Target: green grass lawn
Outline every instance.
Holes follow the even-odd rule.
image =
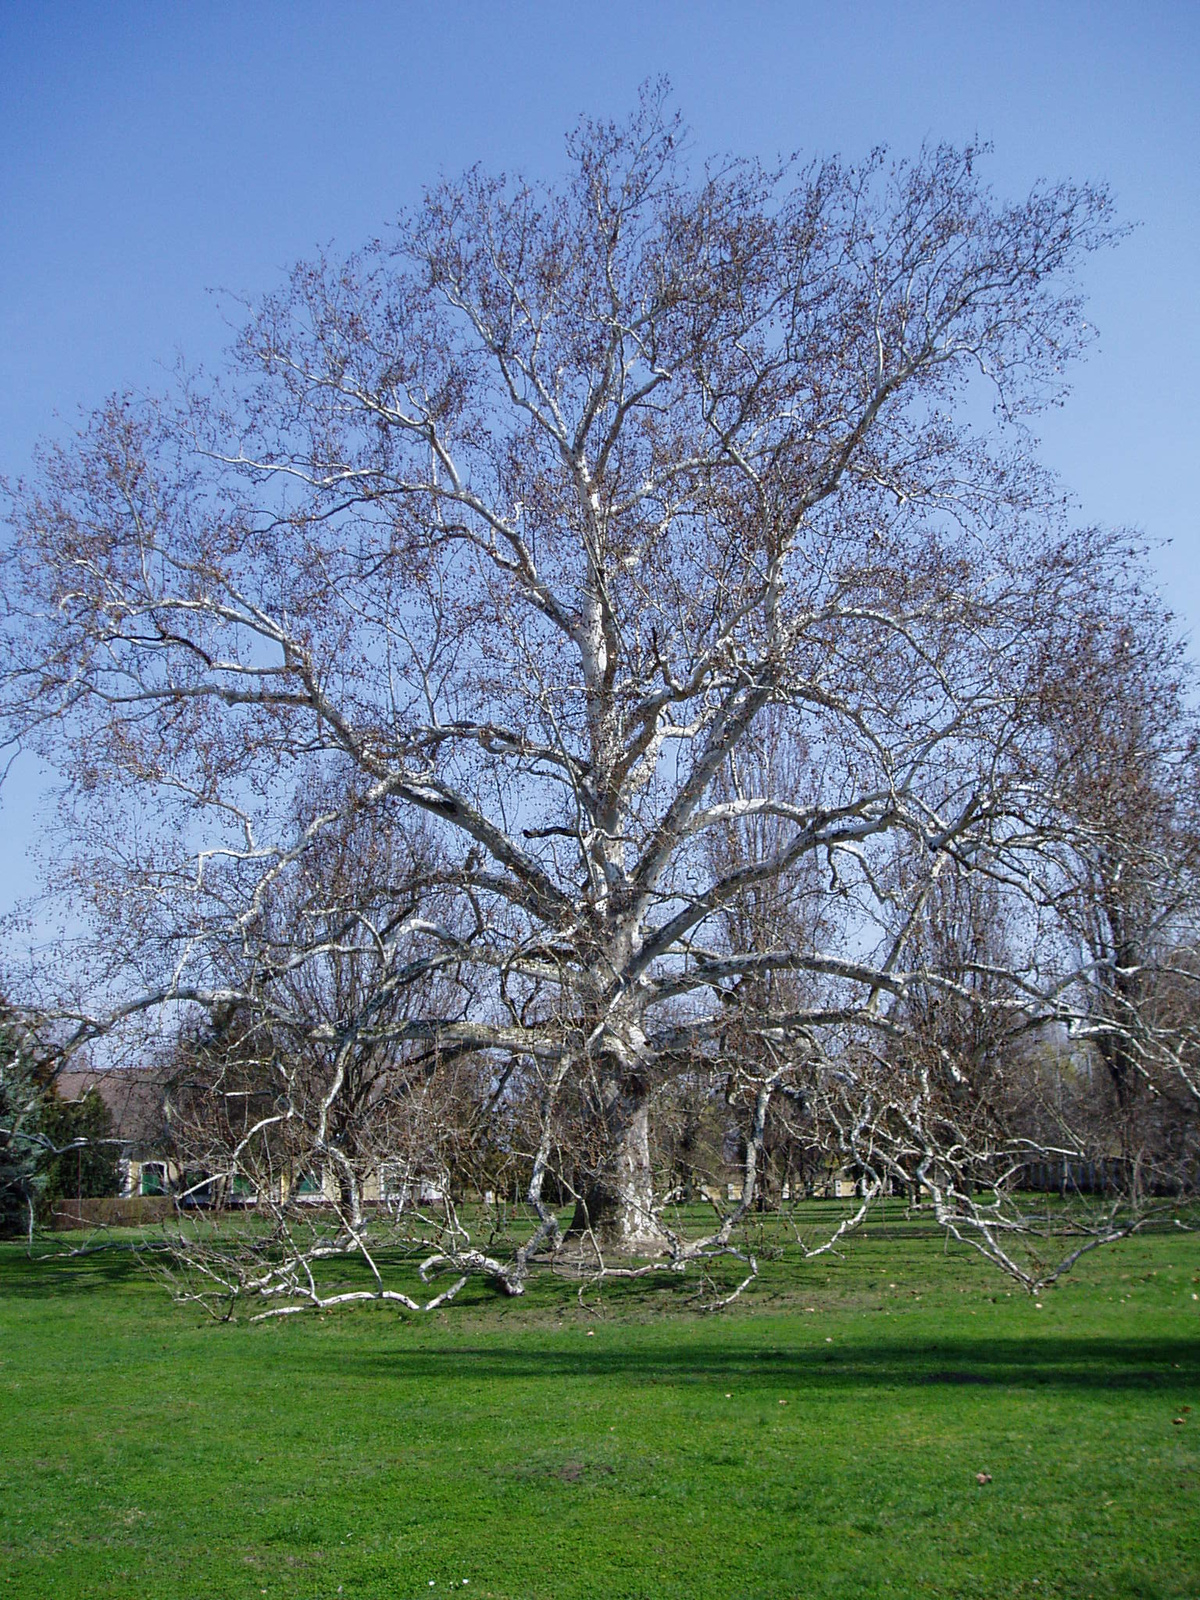
[[[1200,1234],[1177,1232],[1139,1238],[1090,1257],[1038,1306],[981,1263],[933,1238],[873,1232],[838,1258],[775,1262],[747,1300],[715,1318],[687,1309],[690,1283],[616,1288],[582,1309],[571,1284],[542,1283],[523,1301],[501,1303],[482,1288],[424,1321],[376,1309],[257,1325],[215,1325],[173,1305],[127,1252],[30,1263],[17,1245],[0,1250],[0,1596],[222,1600],[244,1596],[365,1600],[460,1592],[478,1597],[857,1600],[869,1596],[1200,1596]]]

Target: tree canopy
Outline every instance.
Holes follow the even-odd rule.
[[[565,1248],[547,1186],[577,1202],[571,1233],[599,1260],[641,1254],[676,1265],[734,1247],[776,1106],[822,1134],[867,1197],[896,1182],[933,1196],[940,1218],[1010,1265],[1002,1226],[974,1195],[1003,1190],[1039,1142],[1019,1113],[1021,1041],[1088,1037],[1084,952],[1064,910],[1086,848],[1111,828],[1079,799],[1089,740],[1069,741],[1107,692],[1089,669],[1117,618],[1150,611],[1125,536],[1071,526],[1058,483],[1038,461],[1028,419],[1063,396],[1066,368],[1088,339],[1075,273],[1117,230],[1106,193],[1089,185],[1041,185],[1015,204],[997,200],[980,175],[986,152],[930,147],[911,160],[694,163],[661,94],[650,90],[628,122],[580,124],[559,186],[469,171],[356,256],[307,262],[252,311],[223,372],[154,401],[117,397],[12,496],[3,700],[9,731],[59,764],[85,822],[74,875],[103,934],[82,1000],[61,1004],[79,1043],[167,1007],[237,1018],[254,1045],[265,1099],[224,1150],[229,1169],[272,1151],[336,1174],[339,1239],[356,1249],[366,1230],[364,1116],[420,1145],[423,1170],[487,1146],[518,1163],[536,1229],[510,1259],[492,1258],[449,1223],[431,1260],[519,1289],[534,1258]],[[743,1197],[698,1238],[671,1225],[657,1168],[655,1122],[686,1080],[716,1086],[742,1134]],[[1163,770],[1191,761],[1177,654],[1160,639]],[[987,909],[982,943],[933,936],[966,897]],[[973,1062],[941,1011],[988,1020]]]

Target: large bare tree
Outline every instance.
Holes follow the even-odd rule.
[[[1103,192],[1065,184],[998,202],[979,176],[980,152],[930,147],[912,161],[692,164],[661,95],[650,91],[627,123],[582,123],[557,188],[468,172],[356,257],[310,262],[252,312],[220,380],[189,379],[175,400],[115,399],[13,495],[3,683],[9,729],[60,765],[82,817],[120,819],[107,841],[85,823],[79,873],[105,931],[103,972],[75,1013],[80,1041],[159,1006],[274,1008],[339,941],[279,918],[289,878],[355,815],[377,814],[432,841],[431,909],[372,907],[341,925],[378,944],[377,972],[395,974],[400,928],[430,981],[419,1006],[358,1005],[356,1026],[404,1059],[492,1061],[489,1094],[521,1083],[534,1251],[561,1242],[545,1179],[574,1193],[581,1249],[687,1259],[729,1246],[736,1209],[701,1239],[684,1239],[664,1222],[651,1148],[654,1099],[685,1072],[714,1071],[746,1114],[746,1207],[772,1096],[844,1068],[863,1038],[895,1034],[907,992],[955,980],[905,963],[939,863],[986,870],[1035,922],[1047,912],[1062,831],[1042,701],[1068,618],[1111,600],[1121,555],[1108,537],[1068,527],[1056,483],[1036,464],[1026,418],[1063,394],[1063,370],[1087,338],[1073,273],[1115,231]],[[1063,976],[1029,962],[990,981],[995,1007],[1060,1007]],[[343,797],[296,814],[298,780]],[[757,757],[768,724],[790,775]],[[803,897],[790,921],[760,911]]]

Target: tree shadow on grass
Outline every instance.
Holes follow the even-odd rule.
[[[379,1330],[379,1347],[364,1348],[364,1322],[355,1316],[336,1357],[339,1376],[365,1382],[464,1379],[485,1383],[526,1383],[553,1380],[690,1387],[707,1385],[778,1393],[781,1387],[813,1392],[951,1386],[983,1389],[1146,1392],[1187,1389],[1200,1385],[1200,1340],[1157,1336],[1112,1338],[1089,1334],[1033,1332],[1021,1337],[941,1331],[938,1310],[931,1304],[923,1338],[911,1318],[888,1339],[855,1340],[839,1330],[834,1346],[824,1342],[824,1326],[836,1328],[837,1302],[829,1306],[835,1320],[820,1326],[796,1319],[796,1342],[782,1348],[777,1342],[778,1307],[770,1329],[756,1320],[696,1324],[672,1282],[651,1317],[644,1315],[647,1289],[622,1307],[634,1315],[621,1329],[619,1346],[609,1347],[616,1327],[607,1321],[594,1344],[578,1326],[566,1332],[533,1323],[518,1333],[502,1324],[505,1342],[462,1343],[471,1328],[461,1325],[440,1349],[431,1339],[439,1325],[417,1321],[400,1332],[390,1315]],[[0,1246],[0,1296],[31,1299],[94,1294],[106,1290],[162,1296],[148,1281],[146,1261],[132,1241],[117,1241],[83,1256],[27,1255],[21,1245]],[[328,1335],[316,1346],[301,1338],[289,1341],[286,1362],[297,1370],[311,1365],[328,1377]],[[464,1293],[461,1316],[473,1320],[501,1308],[486,1284]],[[563,1285],[543,1279],[541,1313],[554,1315]],[[292,1326],[297,1334],[313,1324],[305,1317]],[[417,1334],[412,1347],[396,1347],[410,1332]]]
[[[674,1386],[717,1385],[723,1390],[801,1390],[884,1389],[942,1385],[1037,1390],[1145,1392],[1192,1387],[1200,1382],[1200,1344],[1193,1340],[1156,1338],[1114,1340],[1101,1337],[953,1338],[845,1344],[838,1348],[751,1349],[733,1339],[727,1346],[674,1340],[669,1347],[572,1350],[547,1346],[531,1328],[529,1343],[377,1352],[348,1349],[339,1354],[339,1375],[366,1380],[464,1379],[479,1382],[534,1382],[547,1379]],[[327,1371],[328,1351],[313,1354],[313,1366]],[[292,1349],[290,1359],[305,1365],[308,1353]]]
[[[6,1244],[0,1248],[0,1297],[40,1298],[89,1294],[102,1287],[114,1288],[127,1286],[136,1281],[146,1284],[147,1278],[145,1260],[133,1243],[115,1240],[77,1256],[36,1246],[32,1259],[22,1245]]]

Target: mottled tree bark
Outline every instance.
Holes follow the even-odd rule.
[[[609,1156],[603,1167],[592,1175],[578,1199],[568,1238],[591,1244],[603,1253],[654,1255],[666,1249],[667,1240],[656,1214],[650,1139],[650,1112],[648,1096],[643,1092],[616,1097],[620,1126],[610,1109],[605,1141]]]

